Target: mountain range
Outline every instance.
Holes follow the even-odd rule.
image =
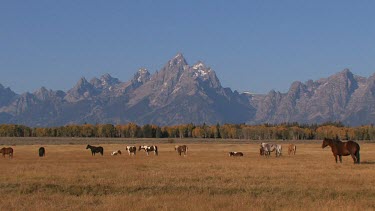
[[[351,126],[374,123],[375,117],[375,74],[367,78],[355,75],[347,69],[328,77],[316,81],[310,80],[304,83],[298,81],[293,83],[285,94],[273,90],[266,94],[259,94],[241,93],[222,86],[214,71],[203,63],[199,61],[193,65],[188,64],[182,54],[179,53],[165,64],[163,68],[153,74],[149,73],[147,69],[139,69],[130,81],[124,82],[107,74],[89,81],[84,78],[79,79],[76,85],[66,92],[49,90],[43,87],[33,93],[18,94],[0,84],[0,124],[21,124],[34,127],[57,126],[70,124],[99,123],[122,124],[133,122],[141,125],[145,124],[172,125],[188,123],[201,124],[245,123],[252,124],[293,122],[306,123],[321,123],[331,121],[338,121]]]

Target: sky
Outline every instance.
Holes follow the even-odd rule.
[[[375,73],[375,1],[323,0],[307,1],[293,0],[248,0],[244,1],[198,0],[140,0],[126,1],[66,0],[62,1],[54,0],[2,0],[0,6],[0,84],[13,90],[18,93],[33,92],[43,86],[49,89],[66,91],[74,86],[81,77],[89,79],[108,73],[122,81],[129,81],[139,68],[146,68],[152,73],[160,69],[179,52],[183,54],[190,66],[200,60],[215,71],[223,86],[242,92],[267,93],[271,90],[286,92],[293,81],[317,80],[339,72],[348,67],[354,74],[367,77]]]

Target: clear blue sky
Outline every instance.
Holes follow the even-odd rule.
[[[339,0],[293,1],[284,0],[234,1],[157,0],[109,1],[44,0],[26,1],[2,0],[0,6],[0,83],[19,93],[27,91],[32,92],[43,86],[55,90],[60,89],[65,91],[74,86],[82,75],[88,79],[108,73],[124,81],[130,80],[139,67],[146,67],[152,73],[159,69],[178,52],[182,52],[190,65],[200,59],[213,68],[224,86],[241,91],[249,90],[258,93],[266,93],[272,89],[285,92],[293,81],[304,81],[328,76],[349,67],[353,73],[367,77],[375,73],[375,1],[368,0],[354,1]]]

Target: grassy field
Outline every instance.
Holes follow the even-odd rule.
[[[159,144],[159,156],[151,155],[147,157],[144,152],[138,152],[134,158],[125,153],[119,156],[110,156],[110,152],[119,149],[125,152],[125,144],[115,140],[91,140],[95,143],[101,143],[105,151],[105,155],[92,157],[90,151],[85,149],[88,139],[73,141],[69,139],[50,141],[46,139],[25,139],[11,147],[15,150],[13,159],[0,159],[1,172],[0,177],[0,210],[113,210],[264,210],[319,209],[362,210],[375,209],[375,153],[375,144],[361,142],[361,165],[354,165],[350,157],[343,157],[343,164],[336,164],[329,148],[322,149],[320,141],[297,142],[297,155],[288,157],[286,150],[288,142],[284,142],[284,155],[278,159],[273,154],[271,158],[260,157],[258,153],[259,143],[250,142],[246,143],[235,142],[213,143],[186,142],[189,147],[188,157],[179,157],[174,150],[174,145],[165,141]],[[229,151],[243,151],[245,156],[236,158],[227,156]],[[41,143],[46,149],[46,157],[40,158],[36,155]],[[136,145],[159,142],[151,140],[138,140]],[[10,139],[1,139],[0,144],[10,144]],[[135,141],[127,140],[122,142],[130,143]]]

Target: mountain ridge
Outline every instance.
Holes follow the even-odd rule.
[[[142,68],[135,72],[131,80],[123,82],[107,73],[97,78],[93,78],[89,81],[83,77],[70,89],[65,92],[60,90],[54,91],[42,87],[34,92],[18,94],[0,84],[0,123],[7,123],[22,124],[30,126],[56,126],[69,124],[102,123],[120,124],[131,122],[143,124],[171,125],[189,123],[201,124],[232,123],[240,123],[255,124],[293,122],[306,123],[322,123],[328,121],[340,121],[349,125],[373,124],[375,117],[375,74],[367,78],[355,75],[347,68],[326,78],[304,82],[296,81],[291,84],[288,91],[284,93],[273,90],[266,94],[260,94],[238,93],[222,86],[214,70],[199,60],[190,66],[182,54],[178,53],[166,63],[160,70],[150,75],[147,69]]]

